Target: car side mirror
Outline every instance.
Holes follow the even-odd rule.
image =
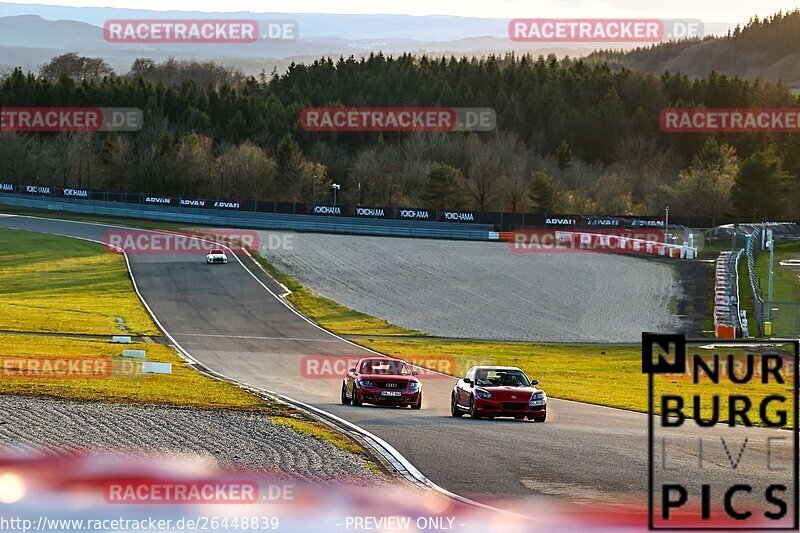
[[[463,382],[468,385],[472,385],[472,380],[469,378],[465,378],[464,377]]]
[[[417,371],[412,371],[412,375],[414,376],[418,376],[419,374],[419,372]]]
[[[534,379],[532,380],[531,381],[531,385],[534,386],[539,384],[539,380],[538,379]]]
[[[356,371],[355,367],[351,368],[349,370],[350,373],[356,373]]]

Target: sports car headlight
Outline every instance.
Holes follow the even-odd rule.
[[[479,398],[484,399],[489,399],[493,398],[492,394],[486,391],[476,391],[475,395]]]
[[[416,391],[420,389],[420,383],[415,381],[411,381],[413,382],[409,382],[408,389],[411,391]]]
[[[372,382],[370,380],[362,379],[360,380],[358,380],[358,385],[362,387],[370,387],[372,386]]]
[[[546,405],[546,394],[542,391],[538,391],[533,394],[529,402],[529,406],[541,406]]]

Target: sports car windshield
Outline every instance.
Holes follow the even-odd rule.
[[[478,370],[476,374],[476,384],[482,386],[500,386],[523,387],[530,386],[530,382],[523,372],[516,370]]]
[[[400,361],[373,360],[375,361],[366,361],[362,363],[361,370],[362,373],[373,374],[396,375],[411,375],[411,368],[406,364]]]

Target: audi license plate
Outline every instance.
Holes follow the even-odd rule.
[[[383,396],[401,396],[401,392],[399,391],[382,391],[381,394]]]

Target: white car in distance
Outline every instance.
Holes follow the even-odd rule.
[[[217,263],[221,263],[226,264],[228,261],[227,255],[225,254],[224,250],[220,249],[211,249],[206,256],[206,262],[210,264]]]

